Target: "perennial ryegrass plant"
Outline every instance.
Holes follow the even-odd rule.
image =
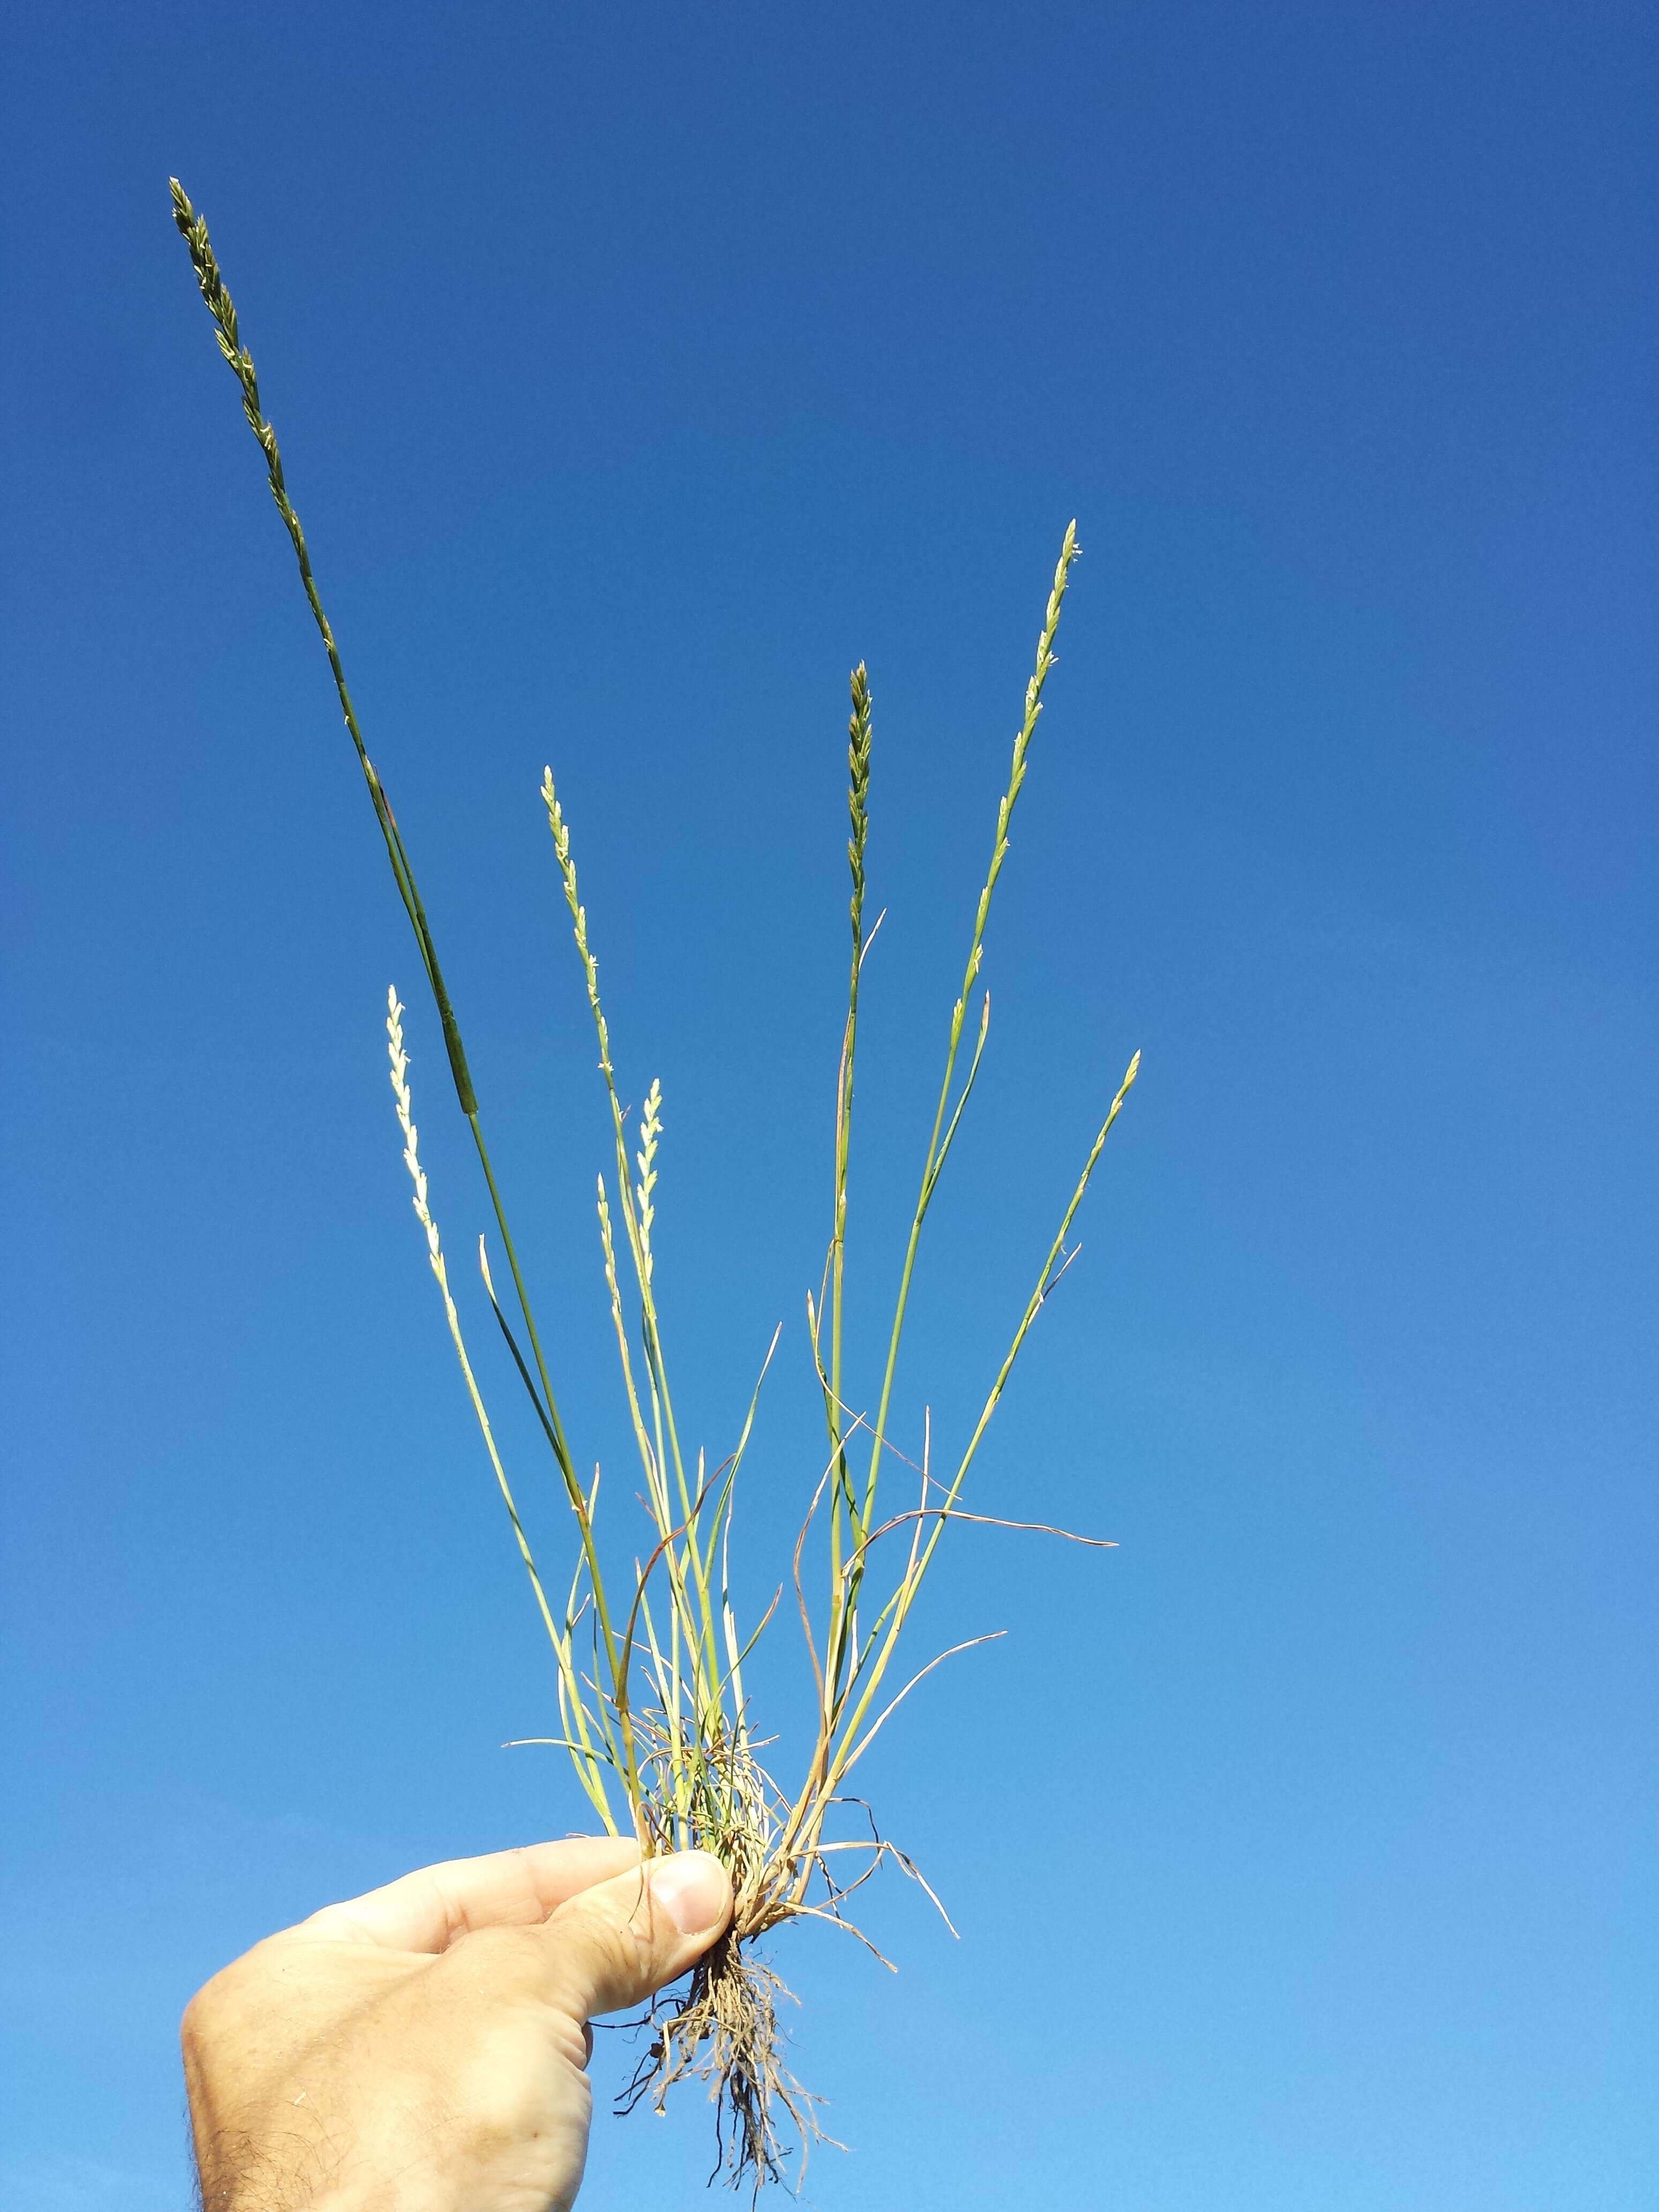
[[[885,1860],[921,1877],[879,1831],[843,1832],[850,1776],[896,1708],[949,1651],[905,1676],[898,1662],[911,1613],[949,1521],[1033,1526],[969,1512],[961,1501],[975,1456],[1036,1315],[1073,1257],[1067,1240],[1104,1146],[1139,1067],[1137,1053],[1108,1109],[964,1446],[936,1475],[929,1419],[918,1464],[895,1453],[888,1427],[919,1246],[987,1046],[990,1000],[976,990],[988,920],[1026,773],[1078,542],[1072,525],[1060,550],[957,999],[872,1413],[854,1411],[842,1376],[848,1179],[862,968],[873,934],[864,913],[872,747],[871,694],[864,666],[853,671],[848,738],[851,900],[848,1006],[835,1094],[831,1230],[821,1285],[807,1299],[808,1334],[829,1439],[786,1573],[811,1662],[816,1728],[798,1779],[782,1784],[758,1760],[755,1707],[744,1673],[780,1599],[752,1626],[740,1626],[732,1598],[731,1544],[739,1474],[756,1418],[759,1382],[731,1453],[714,1467],[681,1440],[656,1301],[653,1238],[663,1098],[653,1081],[630,1139],[568,823],[550,769],[540,789],[595,1030],[615,1158],[596,1183],[597,1224],[623,1393],[643,1480],[653,1542],[625,1577],[607,1576],[596,1533],[600,1479],[579,1476],[483,1133],[465,1048],[405,844],[364,742],[247,349],[201,216],[173,179],[174,215],[268,471],[441,1025],[453,1085],[482,1166],[512,1291],[498,1297],[483,1237],[478,1258],[488,1305],[545,1442],[575,1526],[570,1577],[550,1595],[527,1538],[465,1336],[420,1160],[400,1001],[390,992],[386,1023],[392,1089],[417,1213],[465,1385],[554,1657],[560,1717],[557,1734],[595,1818],[610,1834],[633,1834],[647,1855],[693,1847],[713,1850],[731,1872],[737,1901],[730,1929],[680,1989],[658,2002],[653,2038],[623,2102],[657,2104],[683,2078],[704,2079],[716,2104],[720,2162],[735,2182],[782,2179],[791,2121],[804,2148],[817,2132],[812,2100],[786,2071],[775,2006],[782,1987],[760,1943],[785,1923],[810,1917],[849,1927],[848,1900]],[[915,1478],[900,1504],[890,1496],[896,1460]]]

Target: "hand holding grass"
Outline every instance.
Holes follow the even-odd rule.
[[[973,1637],[910,1671],[907,1626],[948,1521],[1023,1529],[1047,1525],[966,1509],[963,1490],[1036,1316],[1077,1255],[1069,1237],[1106,1142],[1140,1067],[1137,1052],[1104,1115],[978,1415],[936,1473],[933,1412],[924,1412],[919,1459],[896,1448],[895,1386],[923,1230],[981,1064],[991,1012],[981,975],[990,915],[1036,737],[1078,544],[1074,523],[1060,546],[972,927],[872,1409],[861,1411],[844,1369],[849,1173],[862,968],[880,921],[865,924],[872,730],[870,685],[862,663],[852,672],[848,745],[851,940],[847,1010],[836,1089],[830,1237],[817,1296],[806,1298],[808,1341],[828,1434],[803,1467],[805,1519],[775,1595],[753,1627],[740,1626],[730,1571],[737,1481],[754,1431],[759,1383],[731,1450],[713,1467],[678,1420],[658,1302],[653,1237],[665,1123],[660,1085],[646,1090],[635,1139],[618,1079],[568,821],[550,769],[540,790],[596,1037],[614,1163],[595,1193],[603,1274],[647,1523],[630,1565],[617,1553],[614,1510],[597,1526],[600,1480],[569,1443],[480,1119],[477,1092],[408,850],[366,748],[248,350],[203,219],[175,179],[173,209],[295,556],[436,1011],[456,1094],[476,1146],[508,1278],[498,1298],[483,1237],[477,1248],[484,1294],[574,1522],[569,1583],[549,1585],[538,1566],[467,1338],[419,1150],[401,1001],[388,992],[386,1028],[392,1083],[414,1201],[453,1344],[553,1657],[559,1732],[532,1741],[561,1747],[606,1835],[632,1838],[647,1859],[696,1849],[717,1858],[734,1893],[729,1918],[681,1990],[653,2007],[655,2035],[621,2102],[655,2106],[689,2076],[711,2084],[720,2157],[732,2180],[758,2187],[786,2170],[781,2123],[793,2120],[804,2150],[817,2131],[813,2099],[787,2073],[775,2001],[783,1986],[762,1946],[791,1923],[820,1920],[858,1935],[847,1901],[884,1863],[921,1878],[848,1785],[865,1753],[908,1693]],[[766,1769],[746,1669],[767,1627],[792,1590],[806,1647],[817,1711],[803,1767],[785,1782]],[[902,1504],[890,1493],[902,1466],[918,1480]]]
[[[583,2178],[592,2101],[586,2074],[591,2015],[637,2006],[685,1972],[727,1924],[732,1886],[718,1863],[704,1852],[657,1858],[642,1867],[632,1841],[593,1837],[428,1867],[269,1938],[212,1979],[190,2004],[183,2027],[186,2074],[204,2212],[566,2212]]]

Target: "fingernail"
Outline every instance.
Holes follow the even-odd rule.
[[[713,1929],[725,1920],[732,1893],[726,1873],[712,1854],[691,1850],[652,1863],[648,1878],[653,1900],[663,1909],[681,1935],[690,1936]]]

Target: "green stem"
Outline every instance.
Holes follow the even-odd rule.
[[[872,1527],[891,1397],[915,1261],[925,1219],[959,1120],[967,1090],[947,1127],[946,1119],[969,998],[979,973],[992,899],[1009,848],[1009,830],[1026,773],[1030,748],[1042,710],[1042,694],[1055,657],[1053,649],[1070,572],[1079,550],[1073,520],[1065,533],[1025,697],[1023,722],[1014,744],[1008,785],[1000,804],[991,860],[977,904],[962,988],[952,1012],[945,1065],[916,1205],[908,1237],[872,1437],[861,1521],[864,1529]],[[844,1632],[833,1655],[832,1685],[838,1685],[847,1653]],[[853,1615],[862,1577],[862,1564],[855,1567],[847,1611]],[[978,1066],[976,1052],[969,1079]]]
[[[240,337],[236,311],[216,260],[206,224],[176,178],[170,180],[175,222],[185,241],[202,297],[214,321],[220,350],[239,381],[245,415],[264,455],[271,494],[294,548],[304,592],[325,650],[343,720],[362,770],[403,903],[410,921],[439,1017],[458,1099],[471,1130],[508,1262],[551,1424],[556,1457],[580,1527],[594,1587],[596,1612],[626,1729],[627,1686],[614,1680],[618,1656],[580,1486],[569,1455],[524,1279],[479,1122],[477,1098],[460,1032],[404,841],[378,773],[370,759],[348,687],[340,653],[315,581],[303,528],[289,498],[276,435],[264,413],[254,363]]]
[[[1065,1243],[1111,1130],[1139,1074],[1140,1054],[1136,1052],[1097,1134],[1008,1350],[999,1370],[967,1446],[925,1540],[915,1547],[900,1585],[867,1647],[872,1656],[862,1690],[841,1731],[840,1743],[825,1771],[824,1791],[832,1793],[857,1754],[856,1738],[896,1645],[910,1609],[1030,1330],[1055,1284]]]

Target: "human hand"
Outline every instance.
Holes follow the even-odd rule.
[[[187,2007],[181,2037],[204,2212],[568,2212],[583,2175],[591,2112],[589,2016],[635,2005],[686,1971],[725,1928],[732,1905],[730,1882],[716,1860],[699,1851],[639,1863],[636,1845],[616,1838],[578,1838],[435,1865],[319,1914],[260,1943],[210,1981]]]

